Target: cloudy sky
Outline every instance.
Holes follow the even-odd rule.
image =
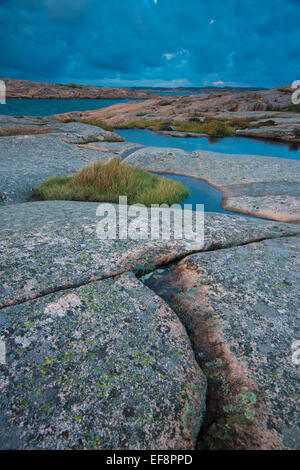
[[[300,78],[300,0],[97,0],[0,0],[0,77],[59,82],[75,82],[84,84],[144,86],[204,86],[216,84],[272,87],[289,83]]]

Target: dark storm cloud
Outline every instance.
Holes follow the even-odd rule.
[[[0,5],[0,33],[1,53],[0,76],[40,80],[106,84],[193,85],[210,85],[214,82],[220,82],[251,85],[272,86],[287,83],[300,78],[299,44],[300,38],[300,2],[296,0],[242,0],[128,0],[1,0]]]

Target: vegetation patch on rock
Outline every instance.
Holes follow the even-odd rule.
[[[17,128],[14,127],[10,128],[4,128],[0,129],[0,137],[3,136],[12,136],[21,135],[40,134],[45,134],[50,132],[50,129],[33,128],[29,127]]]
[[[99,162],[86,167],[79,171],[74,175],[65,177],[59,176],[55,176],[48,179],[40,185],[34,191],[34,195],[39,198],[45,200],[62,200],[93,201],[119,203],[119,196],[127,196],[128,204],[133,204],[140,203],[150,207],[153,204],[171,204],[179,202],[188,196],[188,191],[182,184],[166,178],[162,178],[152,175],[141,169],[122,163],[118,157],[105,163]]]
[[[184,132],[203,133],[211,136],[220,137],[228,136],[234,134],[234,128],[230,127],[226,123],[219,120],[210,120],[207,122],[202,122],[196,118],[192,118],[188,121],[182,120],[174,120],[174,121],[159,119],[146,120],[144,119],[129,121],[122,123],[116,124],[116,129],[130,129],[134,128],[139,129],[147,129],[153,131],[159,131],[172,130],[180,132]]]
[[[161,126],[164,126],[166,121],[165,119],[137,119],[128,121],[122,122],[120,122],[115,124],[115,129],[146,129],[154,131],[158,131],[161,130]]]
[[[104,121],[97,119],[92,119],[84,120],[71,117],[70,117],[63,120],[64,123],[73,123],[71,122],[86,124],[94,126],[99,127],[104,130],[109,131],[113,131],[113,127]]]
[[[238,117],[230,119],[206,117],[205,121],[200,119],[196,113],[188,120],[173,120],[173,121],[161,119],[137,119],[116,124],[115,129],[147,129],[153,131],[162,131],[171,130],[179,132],[194,133],[198,133],[205,134],[212,137],[225,137],[234,135],[237,129],[255,128],[267,125],[274,125],[274,121],[261,122],[256,124],[251,124],[251,121],[257,120],[253,117],[249,118]]]

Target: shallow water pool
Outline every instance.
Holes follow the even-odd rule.
[[[230,154],[255,155],[278,157],[296,160],[300,160],[300,147],[295,146],[267,140],[257,139],[242,137],[228,137],[217,139],[210,139],[205,137],[195,138],[178,138],[161,135],[147,130],[129,129],[127,130],[115,130],[119,135],[123,137],[126,141],[138,143],[142,145],[149,146],[169,148],[179,148],[189,152],[200,150],[211,151]]]

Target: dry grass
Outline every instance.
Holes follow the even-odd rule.
[[[133,120],[115,124],[115,128],[118,129],[146,129],[154,131],[159,131],[161,127],[165,124],[166,120],[160,119],[135,119],[137,120]]]
[[[149,207],[152,204],[171,204],[179,202],[188,196],[188,190],[180,183],[175,182],[169,179],[157,177],[141,169],[133,167],[121,162],[118,157],[106,163],[96,163],[84,168],[72,176],[67,177],[55,176],[47,180],[34,190],[34,195],[40,199],[49,200],[68,200],[110,202],[115,203],[119,203],[119,196],[127,196],[129,204],[141,203]]]
[[[80,122],[102,128],[104,130],[108,131],[112,131],[115,129],[110,125],[108,124],[104,121],[97,119],[99,120],[84,120]]]
[[[227,123],[227,122],[219,120],[213,119],[208,119],[204,122],[197,122],[194,117],[191,121],[173,121],[177,131],[186,132],[201,133],[206,134],[213,137],[223,137],[233,135],[236,130]]]
[[[235,131],[235,128],[231,126],[228,122],[216,119],[212,119],[208,118],[204,123],[194,117],[189,120],[175,120],[172,122],[169,120],[158,119],[150,120],[133,120],[115,125],[117,129],[130,129],[134,128],[139,129],[147,129],[152,131],[171,130],[171,125],[175,131],[191,133],[201,133],[216,137],[223,137],[233,135]]]
[[[108,124],[104,121],[97,119],[93,119],[87,120],[70,118],[66,118],[63,122],[65,123],[69,123],[74,122],[87,124],[98,127],[102,128],[104,130],[108,131],[112,131],[115,129],[110,125]]]
[[[203,123],[195,114],[188,120],[176,120],[172,121],[163,119],[154,119],[150,120],[142,119],[138,119],[116,124],[116,129],[147,129],[152,131],[173,130],[180,132],[193,133],[201,133],[213,137],[222,137],[231,136],[235,134],[236,129],[240,129],[261,127],[274,124],[274,121],[269,120],[265,123],[250,124],[250,122],[262,119],[265,117],[256,118],[254,117],[248,118],[240,117],[229,118],[207,117]]]
[[[51,132],[49,129],[43,129],[27,127],[23,127],[25,128],[4,128],[0,129],[0,136],[13,136],[22,135],[41,134],[45,134]]]

